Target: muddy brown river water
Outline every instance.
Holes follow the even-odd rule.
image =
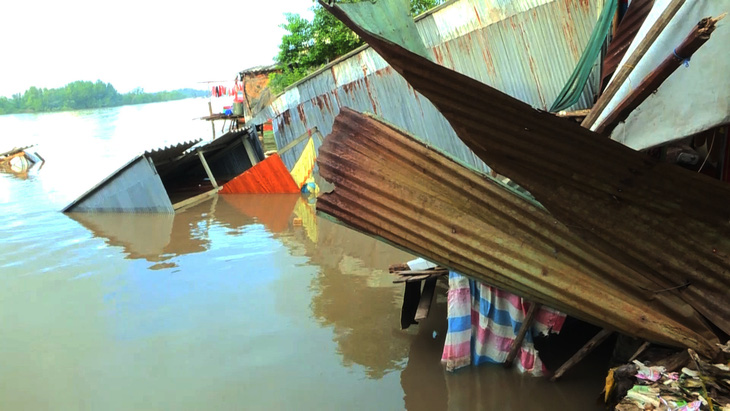
[[[48,162],[25,175],[0,174],[0,410],[240,410],[298,409],[447,410],[573,410],[602,409],[594,404],[601,387],[601,374],[581,367],[558,384],[517,374],[497,366],[472,367],[452,374],[445,372],[440,363],[445,327],[445,296],[442,289],[428,320],[403,332],[398,325],[403,287],[391,283],[387,265],[412,259],[410,255],[315,215],[313,202],[297,195],[219,196],[175,215],[63,214],[58,210],[139,151],[210,134],[209,124],[187,120],[206,113],[205,99],[131,107],[38,115],[0,116],[0,141],[7,145],[37,143],[36,149]],[[159,119],[175,117],[185,121],[160,123]],[[302,226],[292,224],[295,217],[303,220]]]

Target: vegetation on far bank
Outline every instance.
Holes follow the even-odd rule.
[[[312,21],[303,18],[298,14],[285,14],[287,23],[281,25],[287,32],[282,38],[278,54],[275,59],[277,66],[281,69],[281,73],[271,73],[270,78],[270,86],[274,93],[278,93],[326,64],[364,44],[358,36],[320,5],[316,3],[313,7],[314,16]],[[411,14],[415,16],[444,2],[444,0],[411,0]]]
[[[70,110],[100,108],[178,100],[209,95],[209,91],[185,89],[152,93],[146,93],[140,88],[124,94],[119,93],[111,84],[97,80],[96,82],[86,81],[77,81],[70,83],[63,87],[54,89],[31,87],[23,93],[14,94],[11,98],[0,97],[0,115],[5,114],[50,112]]]

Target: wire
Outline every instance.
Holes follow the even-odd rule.
[[[704,160],[698,171],[698,173],[701,172],[709,157],[713,147],[715,139],[715,134],[713,134],[713,137],[705,159]]]

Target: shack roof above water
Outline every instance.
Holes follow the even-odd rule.
[[[175,144],[168,146],[153,149],[145,151],[144,154],[156,164],[158,164],[171,161],[181,156],[187,150],[202,141],[202,139],[196,139]]]

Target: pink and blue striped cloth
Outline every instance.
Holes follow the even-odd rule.
[[[448,307],[448,327],[442,359],[448,371],[452,371],[470,364],[476,365],[484,363],[503,363],[506,359],[512,343],[524,319],[530,303],[515,295],[470,279],[452,271],[449,276]],[[559,332],[565,320],[565,314],[543,306],[536,314],[531,330],[527,333],[515,362],[518,369],[522,372],[537,376],[545,375],[547,371],[539,357],[533,343],[533,336]]]

